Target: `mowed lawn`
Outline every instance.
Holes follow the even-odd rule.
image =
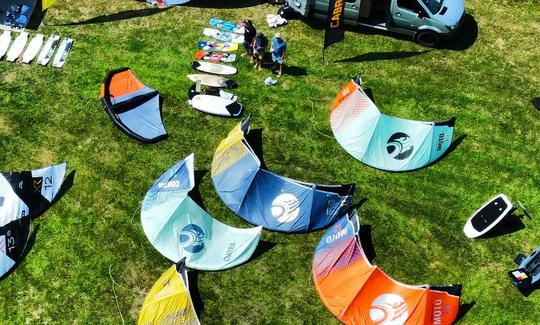
[[[370,225],[376,255],[374,262],[396,280],[411,284],[462,283],[463,324],[537,324],[540,318],[540,290],[526,298],[513,287],[506,271],[516,268],[513,260],[518,252],[530,253],[540,242],[540,114],[529,101],[540,94],[539,1],[492,1],[466,0],[469,26],[477,25],[478,35],[473,45],[464,50],[444,49],[429,50],[407,40],[379,34],[347,32],[345,41],[331,48],[322,62],[323,31],[296,19],[280,29],[288,44],[287,64],[295,75],[284,75],[274,88],[262,84],[271,71],[256,72],[243,57],[236,64],[240,72],[233,78],[241,85],[235,91],[251,117],[253,129],[262,128],[264,159],[270,170],[295,179],[326,184],[357,183],[356,201],[368,198],[359,211],[362,224]],[[142,1],[60,0],[47,14],[38,32],[74,37],[74,48],[64,69],[0,62],[0,171],[29,170],[65,161],[76,174],[74,187],[33,225],[40,225],[34,247],[14,273],[0,283],[0,324],[112,324],[135,323],[146,293],[171,263],[150,245],[139,222],[140,204],[152,182],[177,161],[194,152],[196,169],[209,171],[215,147],[239,121],[201,114],[187,105],[188,75],[196,45],[210,16],[238,20],[249,16],[266,35],[276,32],[265,24],[265,16],[277,8],[252,1],[215,1],[221,9],[195,4],[160,11]],[[198,272],[196,285],[204,306],[200,318],[206,324],[338,324],[316,293],[311,276],[312,255],[323,231],[292,235],[264,231],[262,238],[271,248],[243,266],[220,272]],[[426,121],[457,117],[455,138],[462,141],[445,159],[430,167],[407,173],[390,173],[367,167],[347,154],[333,138],[328,121],[330,103],[341,86],[360,71],[367,87],[371,87],[380,110],[390,115]],[[140,80],[164,95],[163,119],[171,138],[154,145],[142,145],[132,140],[112,125],[98,98],[99,86],[108,71],[123,66],[131,67]],[[504,236],[469,241],[461,231],[466,220],[485,201],[500,191],[527,204],[534,219],[524,219],[525,228]],[[199,186],[206,210],[221,222],[238,227],[250,226],[221,203],[207,171]]]

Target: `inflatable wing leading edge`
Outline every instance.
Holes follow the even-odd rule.
[[[378,267],[371,265],[364,253],[359,240],[359,223],[356,210],[336,222],[323,236],[316,249],[312,269],[315,286],[326,307],[340,320],[346,324],[391,324],[395,325],[410,324],[452,324],[457,315],[460,303],[461,285],[455,285],[442,287],[405,285],[392,279]]]
[[[324,228],[331,224],[337,219],[344,208],[350,204],[354,193],[354,184],[346,185],[323,185],[301,182],[278,175],[261,168],[261,163],[245,136],[249,131],[250,122],[248,118],[235,127],[219,145],[213,157],[211,172],[214,185],[223,202],[233,211],[244,219],[253,224],[262,226],[267,229],[290,233],[295,232],[305,232]]]
[[[168,269],[156,282],[148,294],[144,302],[140,312],[138,323],[140,325],[174,324],[191,325],[200,325],[192,301],[189,291],[187,273],[185,269],[185,265],[181,262]]]
[[[440,158],[449,147],[452,139],[454,128],[454,119],[443,122],[425,122],[402,119],[382,114],[360,86],[360,82],[352,80],[340,90],[332,105],[330,113],[330,124],[337,141],[345,150],[355,158],[368,165],[382,170],[395,171],[407,171],[417,169],[425,166]]]
[[[141,217],[142,224],[146,235],[154,247],[163,255],[172,261],[177,262],[185,257],[187,267],[200,270],[220,270],[230,268],[243,263],[251,257],[257,246],[261,235],[262,228],[239,229],[228,226],[214,219],[188,196],[188,192],[194,188],[194,162],[193,153],[184,160],[178,163],[162,175],[153,185],[147,193],[142,204]]]
[[[103,104],[113,123],[121,130],[134,139],[144,143],[154,143],[159,141],[168,137],[162,121],[162,101],[159,93],[141,83],[129,68],[120,68],[109,73],[105,79],[101,87],[100,96]]]
[[[42,214],[59,198],[66,168],[66,163],[31,171],[0,173],[0,278],[16,266],[24,253],[29,237],[31,221]]]

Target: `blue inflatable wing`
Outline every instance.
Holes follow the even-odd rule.
[[[194,158],[192,153],[185,160],[181,161],[164,173],[153,185],[147,193],[142,204],[141,215],[141,220],[145,234],[155,248],[163,255],[175,263],[185,257],[187,266],[192,269],[205,270],[220,270],[230,268],[243,263],[251,257],[257,246],[261,235],[261,227],[246,229],[233,228],[222,223],[213,218],[187,195],[195,186],[194,175]]]
[[[423,167],[439,159],[449,147],[452,140],[454,128],[454,119],[442,122],[425,122],[403,119],[390,116],[381,113],[372,101],[361,88],[359,83],[353,80],[343,87],[334,101],[331,109],[330,118],[331,127],[338,143],[350,154],[357,159],[368,165],[379,169],[393,171],[408,171]]]
[[[234,128],[218,147],[214,156],[212,164],[212,179],[216,189],[225,204],[233,211],[244,219],[253,224],[262,226],[266,229],[290,233],[306,232],[324,228],[333,223],[340,215],[342,210],[351,203],[354,192],[354,184],[344,185],[328,186],[302,182],[278,175],[262,168],[260,160],[245,137],[249,130],[250,120],[246,119]]]

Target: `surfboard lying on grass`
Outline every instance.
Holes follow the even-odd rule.
[[[16,37],[11,46],[7,54],[6,60],[12,62],[16,61],[22,53],[26,44],[28,40],[28,33],[26,32],[22,32]]]
[[[74,41],[70,38],[65,38],[61,43],[55,56],[53,62],[53,67],[58,68],[62,68],[65,63],[70,52],[72,48],[73,42]]]
[[[232,32],[242,34],[244,33],[244,27],[239,24],[229,21],[213,17],[208,21],[209,25],[215,28],[229,32]]]
[[[199,50],[195,52],[195,59],[213,62],[223,62],[228,63],[237,61],[236,60],[236,54],[230,54],[223,52],[219,52],[207,51]]]
[[[200,74],[191,74],[186,76],[195,83],[199,82],[203,85],[211,87],[220,88],[233,88],[237,87],[236,82],[228,79],[224,77],[216,75]]]
[[[52,57],[59,43],[60,37],[61,36],[55,35],[54,34],[49,37],[47,41],[43,47],[39,55],[37,60],[39,64],[44,66],[48,64],[48,63]]]
[[[4,31],[0,37],[0,59],[6,54],[9,48],[11,41],[11,31],[6,31],[8,30]]]
[[[44,35],[42,34],[37,34],[37,35],[33,37],[28,46],[23,54],[22,58],[22,62],[28,64],[36,57],[44,41]]]
[[[244,40],[244,36],[235,33],[220,31],[216,29],[210,28],[206,28],[203,30],[203,34],[208,37],[210,37],[223,42],[229,42],[242,44]]]
[[[237,73],[237,69],[234,67],[226,65],[208,62],[202,61],[194,61],[191,65],[193,69],[200,71],[213,74],[224,75],[232,75]]]
[[[195,84],[188,90],[188,103],[194,108],[201,112],[213,115],[228,117],[239,117],[243,111],[243,105],[237,101],[237,96],[219,89],[211,88],[205,90],[197,91],[197,85]]]
[[[210,51],[231,52],[237,51],[239,47],[237,43],[226,42],[206,41],[199,41],[198,44],[198,48],[201,50]]]

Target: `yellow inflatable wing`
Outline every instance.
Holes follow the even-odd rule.
[[[140,312],[138,323],[140,325],[200,325],[189,292],[187,281],[187,274],[185,270],[185,265],[182,261],[167,270],[158,280],[147,295]]]
[[[42,0],[42,10],[45,10],[50,7],[54,4],[56,0]]]

